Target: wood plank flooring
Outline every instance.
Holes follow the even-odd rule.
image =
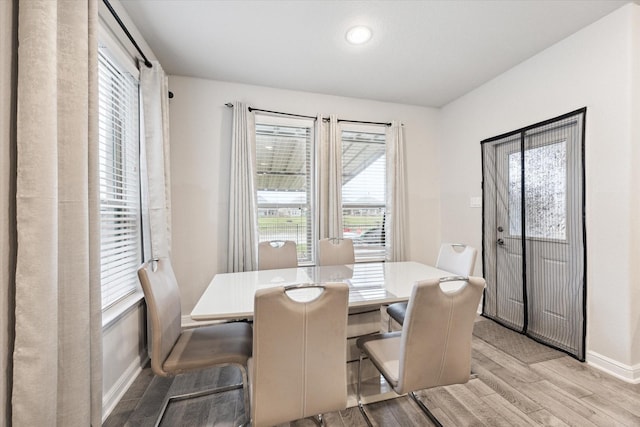
[[[419,391],[417,395],[445,426],[640,426],[640,384],[634,385],[619,380],[559,352],[550,352],[549,348],[498,325],[482,325],[492,327],[491,334],[483,333],[484,340],[474,335],[472,370],[478,376],[465,384]],[[106,421],[102,427],[125,426],[152,426],[166,395],[238,382],[240,377],[236,369],[228,367],[166,379],[154,377],[149,368],[145,368]],[[241,390],[170,404],[160,426],[233,426],[243,422],[244,412]],[[430,422],[407,396],[368,405],[367,411],[376,426],[431,426]],[[367,426],[357,408],[350,408],[344,411],[325,414],[326,426]],[[303,419],[282,426],[304,427],[316,425],[312,419]],[[492,321],[481,318],[476,323]],[[528,364],[520,359],[537,361]]]

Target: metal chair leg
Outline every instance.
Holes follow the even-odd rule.
[[[364,358],[364,353],[361,352],[359,358],[357,374],[357,381],[356,390],[358,407],[363,417],[366,422],[368,427],[373,427],[372,423],[366,411],[362,402],[361,389],[361,368],[362,362]],[[420,408],[422,411],[431,421],[436,427],[443,427],[442,425],[432,412],[425,406],[423,402],[418,399],[414,392],[409,392],[408,394]]]
[[[242,377],[242,384],[244,385],[243,389],[244,407],[244,414],[245,412],[244,422],[239,424],[242,426],[249,425],[251,418],[250,394],[248,378],[247,367],[243,365],[239,365]]]
[[[369,417],[368,417],[361,399],[361,367],[364,355],[361,351],[359,359],[357,374],[357,381],[356,390],[358,407],[362,415],[366,422],[368,427],[373,427]]]
[[[414,392],[409,392],[408,394],[420,408],[427,417],[433,422],[436,427],[442,427],[442,425],[432,412],[425,406],[423,402],[418,399]]]
[[[324,419],[322,414],[319,414],[313,417],[312,418],[315,424],[321,427],[324,427],[325,425]]]
[[[155,427],[159,427],[165,412],[170,403],[174,401],[181,401],[209,395],[222,393],[234,390],[243,389],[245,409],[245,419],[250,420],[249,394],[246,367],[239,365],[242,376],[242,383],[203,390],[196,392],[185,393],[183,394],[165,397],[162,407],[154,425]]]
[[[197,392],[188,393],[172,396],[166,397],[163,406],[157,419],[155,425],[155,427],[159,426],[168,406],[172,401],[176,401],[187,400],[208,395],[221,393],[242,388],[243,388],[243,384],[233,384],[235,385],[226,386],[213,389],[209,389]]]

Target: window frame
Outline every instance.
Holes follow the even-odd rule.
[[[316,140],[316,120],[307,118],[298,118],[275,115],[256,113],[254,116],[254,121],[256,125],[292,127],[307,128],[309,133],[309,145],[308,150],[309,168],[308,179],[310,180],[309,185],[309,193],[307,197],[306,208],[308,209],[307,220],[309,224],[306,234],[308,259],[304,259],[298,258],[299,265],[303,266],[310,265],[315,265],[317,258],[317,239],[319,227],[317,210],[318,200],[317,172],[318,144]],[[258,153],[257,142],[258,134],[256,129],[254,133],[256,146],[255,150],[256,160],[256,201],[258,228],[258,240],[261,241],[259,229],[260,214],[259,213],[261,208],[265,208],[274,207],[270,204],[264,204],[262,207],[258,200],[258,193],[257,178],[258,166],[257,161]],[[303,206],[303,204],[297,203],[289,203],[291,208]],[[300,257],[300,250],[298,247],[298,253]],[[279,207],[284,205],[278,203]]]
[[[137,226],[138,230],[137,235],[138,242],[137,253],[139,263],[143,261],[144,252],[143,237],[146,233],[143,228],[144,224],[142,220],[143,210],[142,197],[142,182],[140,172],[140,148],[142,127],[141,118],[141,108],[139,82],[139,71],[137,67],[137,59],[129,54],[125,48],[118,42],[106,27],[105,23],[101,20],[98,29],[98,56],[103,55],[121,72],[129,74],[136,83],[136,92],[133,96],[137,104],[137,110],[134,114],[137,129],[134,130],[137,139],[136,144],[138,153],[136,169],[138,174],[137,179],[138,211]],[[143,294],[137,278],[133,287],[130,291],[105,305],[102,300],[103,291],[102,264],[103,248],[101,242],[100,249],[101,296],[102,324],[106,327],[139,303],[143,298]],[[101,241],[102,243],[102,191],[99,187]],[[137,266],[136,268],[136,279],[137,277]],[[97,143],[101,144],[99,139]]]

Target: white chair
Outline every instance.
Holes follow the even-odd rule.
[[[260,242],[258,248],[258,269],[261,270],[288,268],[294,268],[298,266],[297,251],[297,247],[295,241],[266,241],[264,242]]]
[[[453,243],[446,243],[441,245],[439,255],[436,263],[436,267],[457,275],[466,277],[471,275],[474,269],[477,252],[475,248],[463,244]],[[392,320],[396,321],[399,325],[403,324],[407,307],[407,302],[391,304],[387,308],[387,312],[389,316],[389,332],[391,329]]]
[[[163,377],[174,376],[183,373],[217,366],[234,365],[240,368],[244,384],[222,387],[198,392],[166,397],[155,424],[158,426],[169,403],[173,400],[182,400],[237,389],[243,387],[245,407],[248,412],[249,405],[249,394],[246,369],[247,362],[252,353],[252,328],[250,324],[239,322],[213,325],[181,330],[181,306],[179,288],[168,257],[145,262],[138,270],[138,275],[145,296],[151,328],[151,367],[154,374]]]
[[[361,351],[360,364],[366,355],[397,394],[408,394],[437,426],[441,426],[438,420],[413,393],[418,390],[447,385],[465,383],[470,379],[471,361],[471,344],[473,327],[477,309],[485,284],[484,279],[477,277],[468,278],[462,288],[454,292],[443,292],[439,283],[450,280],[461,280],[460,277],[434,279],[418,282],[414,285],[401,331],[367,336],[357,339],[356,344]],[[361,392],[361,376],[359,367],[358,372],[357,394],[359,407],[368,425],[372,425],[362,403]]]
[[[344,283],[329,283],[322,285],[309,284],[260,289],[255,293],[254,314],[253,355],[248,364],[251,393],[251,421],[253,427],[271,426],[299,419],[345,409],[347,405],[346,336],[348,301],[348,285]],[[313,293],[314,298],[306,303],[290,299],[289,292]]]
[[[319,240],[318,266],[336,265],[346,265],[355,263],[353,240],[345,238],[325,238]]]
[[[468,276],[472,274],[474,269],[477,253],[476,249],[468,245],[457,243],[446,243],[441,245],[436,267],[443,270],[462,276]]]

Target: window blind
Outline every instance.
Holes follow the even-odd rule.
[[[385,260],[385,233],[384,226],[385,216],[386,172],[385,135],[374,131],[378,128],[373,128],[371,132],[342,130],[342,198],[343,232],[344,237],[353,239],[356,261]]]
[[[256,123],[256,184],[258,211],[258,232],[260,241],[289,240],[296,242],[299,263],[313,263],[313,254],[314,216],[312,212],[313,188],[312,159],[313,127],[305,121],[300,121],[300,125],[296,125],[294,120],[289,119],[283,124],[278,124],[270,119],[270,123]]]
[[[98,73],[99,78],[99,146],[101,246],[101,272],[102,306],[104,310],[138,289],[137,269],[141,261],[141,213],[139,167],[139,114],[138,83],[136,79],[121,68],[109,57],[106,49],[100,48],[99,53]]]

